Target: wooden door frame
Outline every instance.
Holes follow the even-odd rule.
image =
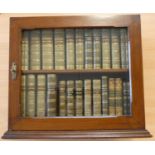
[[[140,15],[118,15],[113,17],[89,16],[62,16],[40,17],[14,17],[10,19],[10,61],[9,66],[10,68],[13,61],[17,64],[17,79],[12,81],[11,77],[11,73],[9,71],[9,132],[6,133],[4,137],[9,137],[10,132],[14,135],[13,133],[18,133],[22,131],[29,131],[29,133],[32,131],[39,131],[39,133],[43,131],[57,131],[67,133],[65,132],[71,131],[75,132],[80,131],[87,132],[85,131],[93,132],[97,130],[101,131],[110,130],[114,131],[115,130],[119,131],[122,130],[135,131],[139,130],[145,132],[146,136],[151,136],[145,129],[144,105],[143,82],[142,54],[141,39],[141,34]],[[20,110],[21,102],[20,104],[21,88],[21,33],[23,29],[51,28],[71,28],[74,27],[127,27],[128,29],[131,53],[131,68],[132,90],[132,116],[124,116],[109,118],[22,118]],[[21,136],[15,136],[16,138]]]

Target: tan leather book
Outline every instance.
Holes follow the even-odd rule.
[[[55,49],[54,53],[55,51],[54,56],[55,54],[55,69],[61,70],[65,69],[65,49],[64,34],[64,30],[62,29],[55,29],[54,34]]]
[[[107,69],[111,68],[111,59],[110,54],[111,50],[110,52],[110,45],[111,47],[110,43],[111,45],[110,38],[110,29],[102,29],[102,34],[101,32],[102,38],[102,68]]]
[[[76,116],[83,116],[83,91],[82,93],[83,89],[82,91],[83,87],[83,81],[81,80],[76,80],[75,83],[75,90],[76,94],[75,92],[76,97],[75,95],[76,105]]]
[[[53,41],[54,37],[53,39],[53,30],[47,29],[43,30],[42,29],[41,39],[42,43],[41,41],[42,46],[41,44],[42,52],[42,66],[43,64],[42,68],[46,70],[47,68],[47,70],[49,69],[53,69],[53,64],[54,60],[53,55],[54,55],[53,51],[54,53]]]
[[[93,115],[96,116],[101,116],[101,80],[95,79],[93,81]]]
[[[76,58],[75,56],[76,60],[76,69],[84,69],[84,34],[82,33],[84,33],[83,29],[77,29],[75,30],[76,36],[75,35],[76,41],[76,43],[75,41],[76,45]]]
[[[91,85],[91,80],[87,79],[85,80],[84,81],[84,115],[87,116],[91,116],[92,115],[91,104],[91,90],[92,92]]]
[[[66,108],[67,110],[66,104],[67,100],[66,99],[66,94],[67,96],[66,91],[66,81],[63,80],[59,82],[59,115],[62,116],[66,116]]]
[[[45,75],[38,75],[37,78],[38,82],[36,83],[38,83],[37,88],[37,117],[45,117]]]
[[[116,78],[115,81],[115,96],[116,110],[116,115],[119,116],[123,115],[123,107],[122,92],[122,79],[120,78]]]

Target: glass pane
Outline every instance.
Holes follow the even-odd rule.
[[[132,104],[131,95],[130,64],[128,36],[127,28],[74,28],[68,29],[47,29],[27,30],[23,30],[22,41],[22,88],[21,86],[22,94],[21,99],[22,107],[21,112],[23,117],[116,117],[126,115],[131,115],[131,102]]]

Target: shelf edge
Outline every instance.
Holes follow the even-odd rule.
[[[31,139],[55,140],[104,140],[112,138],[148,138],[153,136],[145,129],[141,129],[139,130],[104,130],[86,131],[8,131],[1,137],[4,139]]]

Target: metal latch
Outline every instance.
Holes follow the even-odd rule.
[[[17,66],[15,62],[12,62],[11,69],[10,68],[11,74],[12,81],[13,80],[15,80],[17,75]]]

